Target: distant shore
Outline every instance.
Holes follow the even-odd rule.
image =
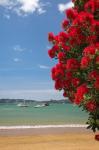
[[[68,98],[64,98],[66,99],[61,99],[57,100],[53,99],[43,100],[36,100],[22,99],[0,99],[0,104],[10,104],[23,103],[23,102],[28,103],[42,103],[40,104],[45,103],[51,103],[49,104],[54,103],[59,103],[57,104],[66,103],[71,103]]]

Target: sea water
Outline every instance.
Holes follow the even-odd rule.
[[[19,107],[15,104],[0,104],[0,126],[18,126],[23,125],[27,126],[32,125],[30,126],[41,125],[55,125],[78,124],[85,124],[87,120],[88,116],[88,114],[76,106],[71,104],[50,104],[49,106],[38,108],[34,108],[34,105],[36,104],[32,104],[28,107]]]

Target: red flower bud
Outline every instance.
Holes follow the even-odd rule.
[[[54,58],[55,56],[55,51],[53,49],[49,49],[51,50],[48,50],[48,54],[50,58]]]
[[[49,42],[53,42],[55,38],[54,34],[51,32],[49,33],[48,34],[48,38]]]
[[[67,20],[63,20],[62,25],[62,27],[64,30],[68,28],[67,27],[69,26],[69,21]]]

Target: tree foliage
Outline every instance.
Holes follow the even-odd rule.
[[[84,107],[82,108],[88,112],[89,112],[89,117],[87,123],[88,124],[89,124],[88,128],[90,128],[94,131],[99,128],[99,0],[72,0],[74,4],[74,7],[69,9],[65,11],[66,15],[66,19],[63,20],[62,25],[63,31],[59,32],[58,35],[54,35],[51,31],[48,35],[48,39],[51,44],[52,44],[52,48],[48,51],[49,57],[57,59],[57,64],[53,67],[51,71],[52,77],[55,83],[55,89],[58,90],[62,90],[63,92],[63,96],[65,97],[69,97],[69,99],[72,103],[76,103],[79,106]]]

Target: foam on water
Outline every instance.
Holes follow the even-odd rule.
[[[28,126],[23,125],[21,126],[0,126],[0,130],[3,129],[34,129],[47,128],[69,128],[67,127],[72,128],[85,128],[89,125],[79,124],[68,124],[64,125],[42,125]]]

